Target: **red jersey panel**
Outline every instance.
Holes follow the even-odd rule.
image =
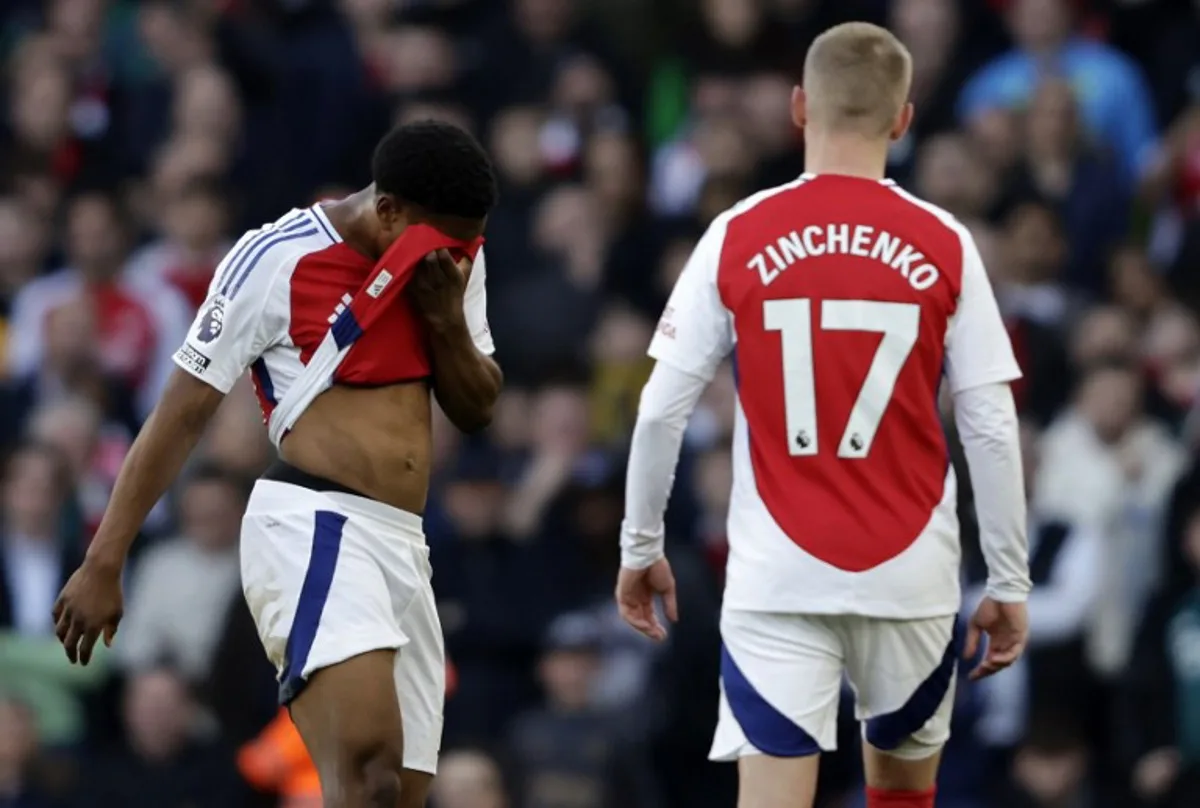
[[[750,438],[750,454],[761,499],[785,533],[805,550],[839,568],[856,571],[872,568],[899,554],[917,538],[943,494],[947,454],[936,405],[948,321],[954,312],[961,285],[962,248],[956,235],[925,210],[907,203],[886,186],[857,178],[821,177],[772,197],[730,221],[720,260],[717,290],[735,320],[736,366]],[[871,541],[846,540],[854,536],[871,536]]]
[[[738,388],[732,447],[733,481],[729,509],[725,608],[811,614],[855,614],[902,620],[955,614],[959,601],[959,549],[955,481],[935,400],[943,377],[952,391],[1010,381],[1020,376],[980,256],[968,231],[950,215],[886,182],[835,175],[807,176],[755,195],[717,217],[700,241],[679,278],[650,347],[650,356],[679,370],[708,380],[731,354]]]

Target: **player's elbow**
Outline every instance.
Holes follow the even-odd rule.
[[[447,414],[453,424],[462,432],[469,435],[477,433],[487,428],[492,423],[494,407],[491,403],[471,410],[465,413]]]

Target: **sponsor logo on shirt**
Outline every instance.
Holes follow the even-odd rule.
[[[676,336],[676,329],[674,324],[670,321],[674,314],[674,310],[672,306],[667,306],[661,318],[658,323],[657,329],[663,336],[674,340]]]
[[[196,350],[189,345],[185,344],[176,352],[175,359],[197,374],[203,374],[207,369],[211,362],[210,358]]]
[[[394,277],[384,268],[367,289],[367,295],[372,298],[378,298]]]
[[[327,322],[331,325],[335,323],[339,317],[352,302],[353,298],[348,293],[343,295],[340,302],[335,308],[334,312],[327,318]]]
[[[216,295],[209,304],[200,319],[196,336],[199,341],[206,344],[210,343],[219,337],[223,328],[225,314],[226,300],[224,296]]]

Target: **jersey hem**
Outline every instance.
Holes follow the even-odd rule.
[[[763,613],[832,616],[851,616],[890,620],[919,620],[946,617],[959,614],[961,610],[961,601],[907,611],[897,611],[895,602],[851,606],[842,604],[837,605],[796,602],[783,604],[748,604],[726,598],[721,610]]]

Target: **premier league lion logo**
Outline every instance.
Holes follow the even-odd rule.
[[[224,297],[216,296],[211,302],[200,320],[197,335],[199,341],[207,344],[219,337],[223,327],[226,301]]]

